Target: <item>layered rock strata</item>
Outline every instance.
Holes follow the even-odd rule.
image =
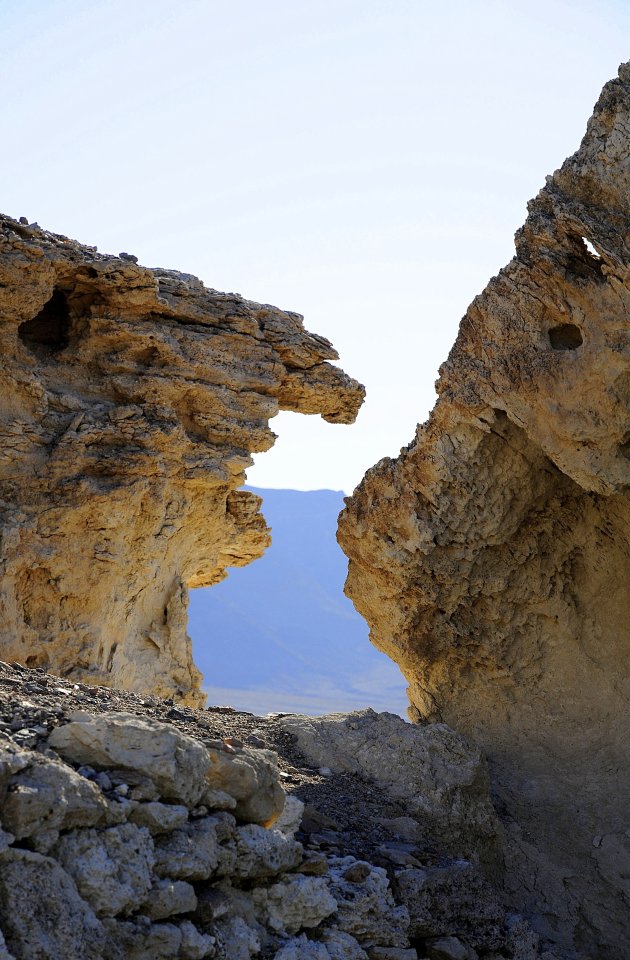
[[[304,330],[301,316],[208,289],[196,277],[174,271],[141,267],[129,253],[114,257],[5,216],[0,219],[0,532],[0,631],[3,658],[46,668],[60,675],[200,703],[200,682],[186,633],[187,588],[219,582],[228,566],[243,565],[260,556],[270,541],[257,496],[240,490],[252,453],[267,450],[275,440],[268,421],[281,409],[320,415],[332,423],[352,423],[363,398],[364,388],[328,362],[337,356],[329,341]]]
[[[422,728],[404,724],[401,718],[368,710],[324,718],[290,717],[262,719],[221,708],[198,711],[65,680],[0,663],[0,958],[11,960],[337,960],[561,960],[545,951],[526,922],[506,908],[479,870],[479,855],[497,829],[480,752],[442,724]],[[450,838],[451,852],[438,848],[441,833]],[[441,826],[431,842],[427,837],[427,822]],[[415,802],[408,816],[402,815],[411,792]],[[281,746],[280,757],[268,747]]]
[[[429,419],[397,460],[383,460],[370,470],[342,513],[338,539],[351,560],[346,591],[370,624],[373,643],[396,660],[408,678],[413,720],[443,720],[479,743],[489,757],[494,788],[505,823],[510,866],[507,887],[542,933],[558,941],[568,957],[621,959],[630,955],[630,822],[628,818],[630,701],[630,252],[630,64],[602,92],[579,150],[552,176],[530,206],[528,220],[516,236],[516,256],[471,304],[438,382],[439,399]]]

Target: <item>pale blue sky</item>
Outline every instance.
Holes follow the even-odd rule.
[[[208,285],[303,313],[307,327],[334,340],[346,370],[367,384],[368,399],[355,427],[330,426],[319,419],[282,414],[272,423],[281,439],[248,473],[256,486],[351,489],[369,465],[405,445],[434,402],[433,383],[469,301],[513,254],[513,233],[526,216],[526,202],[578,143],[601,87],[630,55],[630,6],[612,2],[457,0],[447,5],[423,0],[322,0],[316,3],[282,0],[204,0],[0,0],[2,209],[110,252],[131,251],[145,264],[173,267],[198,274]]]

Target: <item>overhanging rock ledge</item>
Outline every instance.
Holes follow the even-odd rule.
[[[300,315],[206,288],[197,277],[171,270],[142,268],[128,253],[116,257],[8,217],[0,217],[0,628],[2,657],[80,680],[201,703],[200,676],[193,663],[186,627],[187,588],[219,582],[228,566],[244,565],[262,554],[270,539],[255,495],[239,490],[252,453],[267,450],[276,439],[267,422],[281,409],[320,415],[332,423],[352,423],[364,397],[363,387],[329,362],[338,356],[327,339],[305,332]]]
[[[438,384],[439,399],[430,417],[397,460],[384,459],[366,474],[341,517],[338,539],[351,560],[346,591],[370,625],[372,641],[398,663],[409,680],[412,718],[442,720],[480,744],[489,757],[496,796],[506,829],[510,897],[568,957],[622,959],[630,956],[630,822],[628,818],[630,717],[630,159],[630,64],[603,90],[580,147],[547,182],[529,208],[528,220],[516,236],[516,256],[471,304]]]

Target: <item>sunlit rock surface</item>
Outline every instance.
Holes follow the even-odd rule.
[[[371,627],[373,643],[394,658],[410,681],[411,718],[442,720],[480,744],[489,757],[494,788],[506,829],[509,893],[544,935],[561,944],[568,957],[621,959],[630,955],[630,822],[628,818],[630,713],[630,602],[630,64],[603,91],[579,150],[563,164],[529,206],[529,218],[516,236],[516,256],[471,304],[438,384],[440,397],[430,418],[396,461],[385,459],[368,472],[340,519],[339,539],[351,562],[346,590]]]
[[[352,423],[363,397],[363,388],[327,361],[337,356],[329,341],[304,331],[301,316],[211,290],[191,275],[139,266],[131,255],[111,256],[4,216],[0,221],[0,518],[0,657],[82,680],[168,696],[191,703],[201,703],[200,676],[193,663],[185,625],[188,588],[220,581],[227,566],[243,565],[260,556],[270,540],[255,495],[240,490],[252,452],[267,450],[275,440],[268,421],[281,409],[320,414],[332,423]]]

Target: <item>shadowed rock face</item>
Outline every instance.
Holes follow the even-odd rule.
[[[201,702],[200,676],[193,664],[186,629],[187,588],[220,581],[227,566],[243,565],[260,556],[270,541],[256,495],[239,490],[252,453],[269,449],[275,438],[267,422],[281,409],[320,414],[331,423],[352,423],[363,398],[364,388],[328,362],[337,356],[329,341],[304,331],[301,316],[207,289],[195,276],[140,266],[132,258],[99,255],[95,249],[4,217],[0,219],[0,601],[1,656],[80,680],[173,697],[193,704]]]
[[[579,150],[551,178],[529,208],[529,217],[516,237],[516,256],[472,303],[438,383],[439,399],[430,418],[396,461],[385,459],[370,470],[340,516],[339,541],[351,560],[346,592],[371,625],[373,643],[396,660],[409,680],[412,719],[440,719],[479,742],[489,757],[498,805],[505,821],[510,895],[534,919],[539,931],[561,945],[567,956],[621,958],[630,955],[630,844],[628,743],[630,739],[630,115],[630,64],[604,88]]]

